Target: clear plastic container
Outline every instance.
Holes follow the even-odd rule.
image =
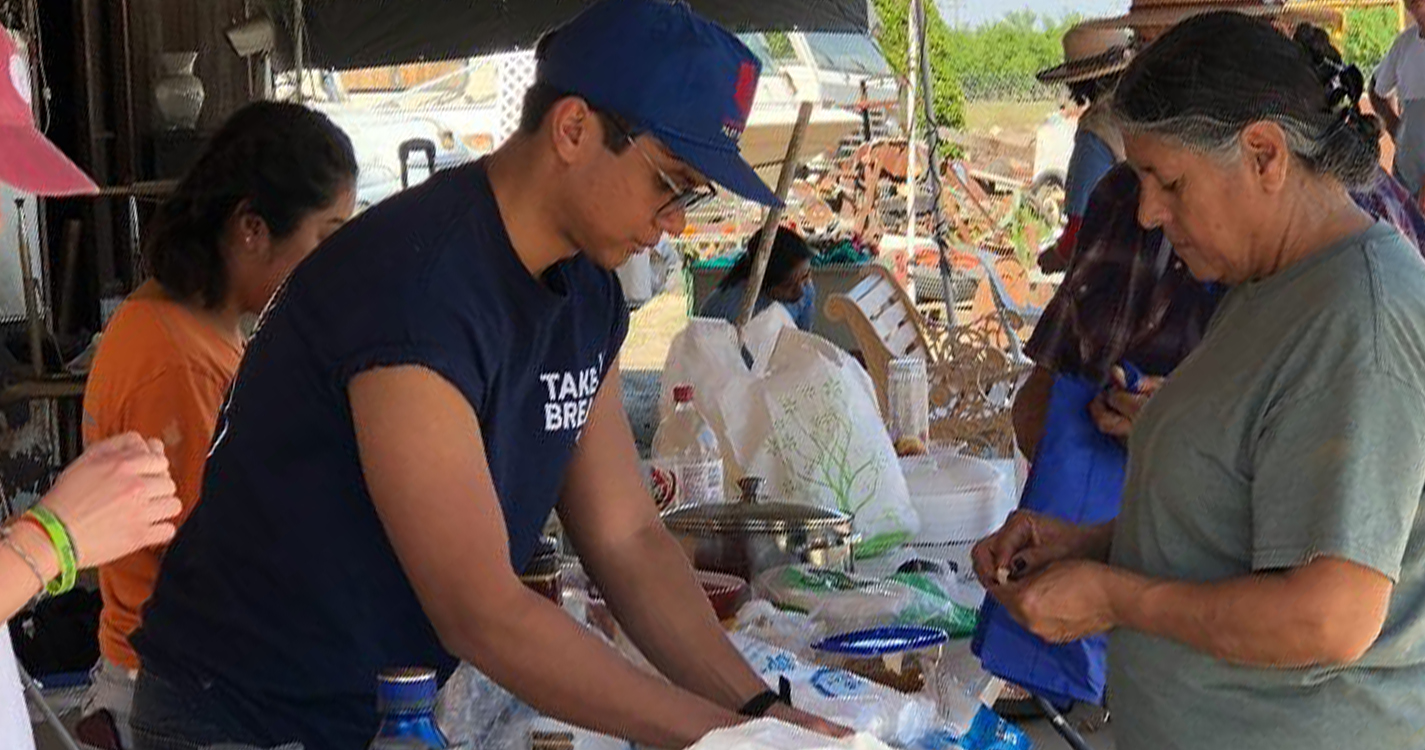
[[[674,409],[664,418],[655,435],[650,473],[653,494],[660,504],[660,510],[676,506],[724,503],[724,468],[718,439],[710,424],[694,403],[694,388],[690,385],[679,385],[674,388]]]
[[[929,446],[929,387],[927,365],[924,359],[912,357],[893,359],[889,365],[887,389],[888,428],[898,456],[925,455]]]

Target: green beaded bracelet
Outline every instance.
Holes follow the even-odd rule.
[[[53,597],[70,591],[76,583],[78,568],[77,554],[69,533],[63,522],[50,510],[42,506],[35,506],[25,514],[40,525],[49,537],[54,547],[59,561],[60,576],[46,585],[46,591]]]

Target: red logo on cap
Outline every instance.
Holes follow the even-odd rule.
[[[749,116],[754,102],[758,75],[757,67],[752,61],[743,61],[740,67],[735,94],[735,101],[741,114],[741,119],[745,122]]]

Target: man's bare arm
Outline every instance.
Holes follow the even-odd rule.
[[[658,747],[685,747],[711,730],[737,723],[735,713],[636,668],[557,607],[523,586],[511,565],[504,518],[492,483],[477,417],[457,389],[436,373],[419,366],[379,368],[357,376],[348,387],[365,482],[396,554],[446,649],[471,664],[542,712],[571,723]]]
[[[725,637],[684,553],[666,530],[640,478],[632,434],[624,414],[616,375],[600,389],[571,468],[559,508],[565,531],[623,627],[648,659],[673,681],[728,709],[738,708],[767,688]]]

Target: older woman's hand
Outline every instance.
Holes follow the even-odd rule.
[[[1003,584],[1003,579],[1028,577],[1057,561],[1085,558],[1098,558],[1103,552],[1106,531],[1104,527],[1080,527],[1036,512],[1019,510],[1014,512],[998,531],[976,544],[972,551],[972,562],[976,576],[987,590]]]
[[[1126,375],[1121,368],[1116,367],[1111,371],[1112,382],[1108,389],[1099,395],[1090,403],[1089,411],[1100,432],[1124,440],[1131,434],[1134,422],[1152,395],[1160,389],[1164,381],[1162,377],[1142,376],[1133,390],[1128,387]]]
[[[1105,564],[1081,560],[1071,560],[1053,564],[1036,576],[988,588],[989,593],[999,601],[1017,622],[1036,635],[1052,643],[1064,643],[1111,630],[1117,623],[1108,586],[1114,570]]]

